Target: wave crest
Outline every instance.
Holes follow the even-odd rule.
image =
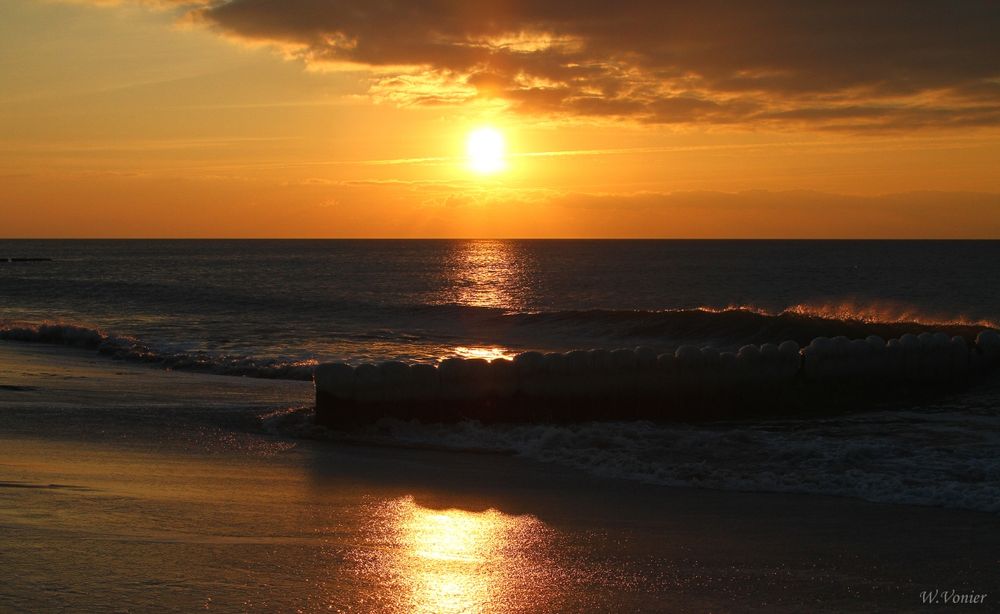
[[[843,336],[859,338],[875,335],[887,338],[898,337],[906,333],[943,332],[972,339],[984,328],[999,328],[994,322],[961,318],[932,318],[912,310],[891,310],[886,307],[845,304],[797,305],[775,312],[753,306],[703,307],[657,311],[641,310],[578,310],[507,314],[501,317],[509,323],[535,331],[540,328],[572,338],[584,336],[613,339],[659,339],[672,341],[674,345],[689,343],[719,347],[737,347],[750,343],[757,344],[790,340],[806,346],[813,338]]]
[[[215,374],[309,381],[317,362],[313,360],[285,361],[272,359],[259,359],[252,357],[210,354],[202,352],[171,352],[149,347],[134,337],[109,333],[99,329],[64,323],[16,323],[0,327],[0,340],[7,340],[48,344],[94,350],[116,359],[150,363],[169,369],[205,372]]]
[[[389,331],[357,330],[346,337],[355,345],[366,338],[377,339],[384,348],[397,347],[385,341],[397,342],[402,353],[417,339],[433,341],[435,327],[426,328],[427,323],[437,321],[444,331],[434,347],[462,355],[461,348],[486,344],[524,349],[555,350],[584,347],[620,347],[624,345],[648,345],[664,352],[688,344],[734,350],[746,344],[779,343],[790,339],[805,347],[813,338],[845,336],[858,339],[873,335],[893,339],[907,333],[942,332],[972,341],[983,328],[1000,328],[995,322],[965,318],[932,317],[913,309],[891,305],[839,303],[813,305],[801,304],[776,312],[751,306],[707,307],[665,310],[566,310],[531,312],[505,312],[499,309],[457,305],[422,305],[411,309],[409,315],[418,317]],[[0,322],[0,340],[42,343],[94,350],[114,358],[157,364],[165,368],[233,375],[309,381],[317,361],[312,359],[279,359],[205,352],[178,351],[168,348],[150,346],[137,337],[109,332],[93,327],[63,322]],[[461,324],[462,336],[454,335],[456,323]],[[406,332],[410,329],[423,331],[417,337]],[[381,359],[398,358],[387,353]],[[338,356],[349,361],[352,356]]]
[[[832,320],[849,321],[858,321],[873,324],[913,324],[938,327],[947,326],[961,326],[991,328],[996,329],[1000,327],[996,321],[973,318],[962,315],[952,316],[930,313],[924,310],[902,304],[885,301],[871,302],[841,301],[814,304],[804,303],[785,308],[782,313],[790,313]]]

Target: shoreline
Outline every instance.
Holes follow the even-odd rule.
[[[922,611],[920,591],[996,594],[995,554],[1000,548],[1000,517],[991,513],[871,502],[823,495],[740,492],[661,486],[589,475],[573,469],[513,456],[335,444],[258,434],[209,420],[235,401],[255,403],[262,414],[290,390],[273,382],[168,372],[48,351],[13,351],[22,373],[10,371],[11,352],[0,343],[6,384],[36,386],[41,379],[64,394],[76,389],[76,407],[48,408],[26,400],[34,391],[0,390],[0,535],[4,543],[0,567],[19,570],[0,598],[0,605],[16,610],[145,608],[178,612],[206,606],[221,611],[345,608],[362,604],[384,611],[460,611],[487,607],[494,611],[804,611],[827,612]],[[129,400],[134,406],[168,389],[178,398],[147,409],[132,425],[110,429],[116,410],[108,407],[108,394],[141,384],[148,396]],[[51,429],[31,416],[64,418],[61,428]],[[110,364],[119,384],[100,377]],[[165,429],[164,414],[186,428]],[[990,608],[990,597],[966,608]]]
[[[507,575],[523,569],[531,590],[506,575],[501,583],[511,607],[499,611],[525,611],[532,595],[543,596],[541,611],[633,609],[637,611],[685,610],[859,612],[876,610],[919,611],[921,590],[993,593],[995,553],[1000,546],[1000,521],[995,514],[865,502],[841,497],[764,493],[741,493],[632,484],[509,457],[470,456],[440,451],[328,446],[314,443],[226,451],[137,450],[130,446],[3,437],[0,466],[7,482],[65,485],[60,489],[0,488],[5,502],[0,527],[6,545],[0,563],[23,572],[0,600],[28,610],[59,603],[84,609],[145,600],[174,603],[178,612],[208,600],[223,611],[242,611],[243,591],[224,588],[234,571],[264,610],[350,603],[359,593],[378,594],[398,611],[431,611],[437,597],[388,581],[398,572],[406,582],[425,583],[427,574],[473,584],[480,565],[494,565]],[[401,508],[443,534],[413,538],[460,549],[426,556],[409,551],[405,537],[386,537],[383,516]],[[496,539],[504,551],[465,552],[464,534],[498,524],[515,526]],[[51,583],[50,569],[59,569],[64,595],[50,602],[38,582]],[[104,594],[91,594],[80,585],[97,580],[107,584]],[[333,575],[321,586],[308,584],[323,566]],[[151,548],[165,558],[160,563],[141,563]],[[95,563],[84,549],[114,554]],[[201,569],[202,578],[187,576],[190,568]],[[260,587],[281,586],[281,595]]]

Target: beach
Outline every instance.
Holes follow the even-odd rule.
[[[958,598],[966,609],[990,610],[1000,538],[1000,379],[986,367],[992,347],[977,336],[996,327],[1000,306],[986,279],[996,272],[997,242],[476,241],[212,241],[4,241],[5,252],[46,259],[4,263],[0,276],[0,515],[0,568],[14,570],[0,589],[0,611],[259,611],[452,612],[924,611]],[[805,388],[791,413],[759,385],[750,412],[739,404],[744,379],[728,380],[734,413],[725,419],[674,420],[614,413],[558,423],[525,414],[517,421],[435,421],[372,416],[357,425],[318,425],[312,376],[320,363],[343,362],[354,373],[437,367],[460,365],[504,361],[533,352],[547,364],[563,361],[572,356],[654,358],[689,396],[672,396],[675,408],[694,398],[711,410],[714,370],[724,357],[762,379],[753,356],[784,356],[800,366],[790,384],[816,377],[858,378],[866,384],[839,398]],[[876,348],[878,357],[904,342],[912,374],[901,380],[871,356],[855,362],[836,348]],[[949,389],[913,394],[914,378],[933,377],[954,348],[966,369]],[[595,382],[580,380],[561,391],[579,400]]]
[[[0,614],[253,612],[422,614],[981,612],[1000,608],[1000,2],[915,2],[492,1],[250,0],[0,0]]]
[[[310,384],[170,372],[111,360],[83,352],[5,342],[2,349],[0,476],[1,568],[16,570],[0,592],[0,609],[15,611],[387,611],[391,612],[532,611],[926,611],[919,593],[936,589],[988,594],[995,585],[1000,522],[993,513],[873,503],[843,497],[735,492],[659,486],[607,478],[507,454],[304,440],[269,434],[261,425],[274,410],[310,399]]]

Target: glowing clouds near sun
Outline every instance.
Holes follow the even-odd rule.
[[[495,100],[529,116],[629,119],[647,124],[779,127],[795,127],[856,133],[932,128],[999,126],[1000,37],[995,36],[1000,7],[996,2],[955,2],[924,0],[917,2],[824,3],[778,0],[767,3],[635,0],[584,3],[568,0],[537,2],[393,2],[294,0],[171,0],[189,7],[188,21],[204,25],[231,38],[274,45],[286,55],[318,67],[368,67],[373,73],[373,96],[404,106],[443,106]]]

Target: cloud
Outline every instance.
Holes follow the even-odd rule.
[[[458,105],[481,100],[499,101],[520,112],[545,115],[620,118],[660,124],[777,125],[857,131],[962,126],[997,126],[1000,122],[1000,4],[990,0],[839,0],[762,0],[755,2],[716,0],[620,0],[616,2],[569,0],[499,0],[476,2],[460,0],[173,0],[174,4],[188,7],[188,19],[245,41],[272,44],[314,66],[360,66],[378,71],[371,94],[398,105]]]

